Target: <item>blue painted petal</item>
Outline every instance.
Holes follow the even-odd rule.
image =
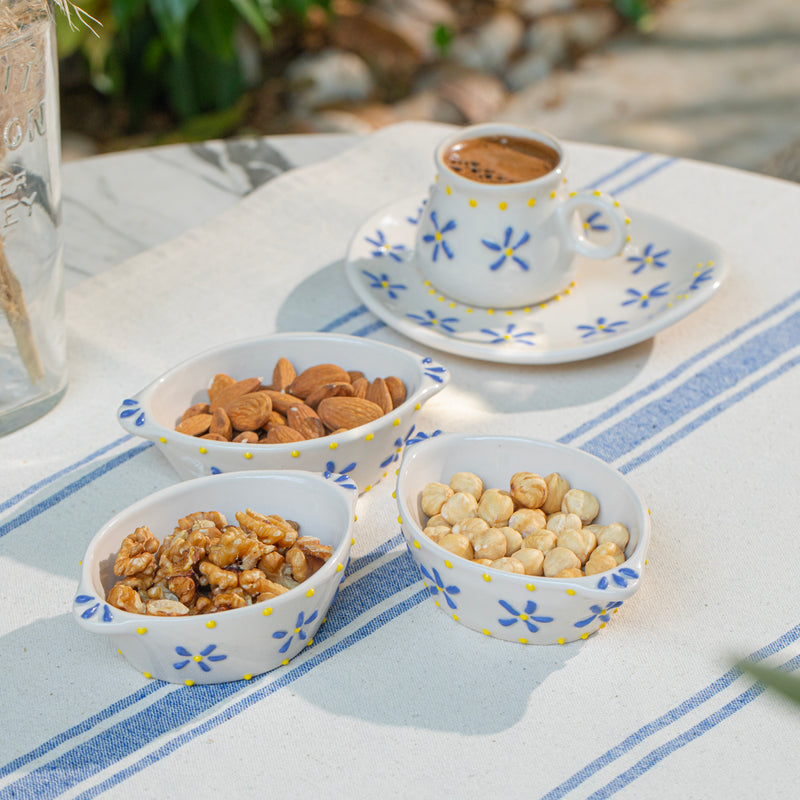
[[[537,616],[533,617],[530,618],[534,620],[534,621],[542,623],[548,623],[553,621],[554,619],[553,617]]]
[[[630,568],[624,567],[618,571],[622,574],[628,577],[635,579],[639,577],[639,574],[634,570]]]
[[[209,672],[211,671],[211,667],[210,667],[205,663],[203,661],[199,661],[201,662],[198,662],[199,667],[205,672]]]
[[[139,411],[138,406],[133,408],[129,408],[124,410],[120,412],[120,417],[125,418],[130,417],[134,415]]]
[[[79,595],[75,597],[75,602],[79,604],[84,604],[93,600],[94,600],[94,597],[90,595]]]
[[[317,609],[315,609],[313,613],[306,619],[305,624],[307,625],[311,623],[317,618],[319,613]]]
[[[612,573],[612,580],[618,585],[622,587],[627,587],[628,583],[626,579],[622,576],[616,573]]]
[[[508,248],[511,237],[513,233],[513,229],[510,227],[505,228],[503,243],[504,248]]]
[[[290,637],[279,649],[279,652],[283,654],[283,653],[288,652],[287,651],[291,645],[293,638],[294,637]]]
[[[514,246],[514,250],[518,248],[524,244],[527,243],[530,238],[530,234],[526,230]]]
[[[515,616],[515,618],[505,619],[498,619],[498,623],[505,627],[508,627],[518,622],[518,620]]]
[[[451,220],[441,229],[441,233],[445,233],[450,231],[456,228],[456,224],[455,220]]]
[[[81,614],[81,618],[85,619],[89,619],[94,616],[99,608],[100,603],[95,603],[94,605],[87,609]]]
[[[593,616],[574,623],[574,627],[580,627],[578,628],[584,627],[590,624],[597,616]]]
[[[539,630],[538,626],[534,624],[531,620],[525,620],[525,624],[529,631],[535,633]]]
[[[272,633],[272,637],[277,639],[281,639],[288,635],[288,631],[276,631]]]
[[[138,405],[138,401],[134,399],[129,398],[122,400],[122,405],[128,406],[137,405]]]
[[[490,270],[495,271],[501,267],[506,261],[506,256],[502,255],[501,257],[490,265]]]
[[[442,240],[441,244],[444,251],[448,257],[448,259],[452,259],[454,256],[453,251],[445,240]]]
[[[212,644],[208,646],[205,649],[200,652],[200,655],[205,656],[209,655],[211,653],[216,649],[216,645]]]
[[[515,616],[519,616],[520,612],[515,609],[506,601],[501,599],[498,602],[504,609],[510,613]]]
[[[491,241],[485,239],[481,239],[482,243],[488,248],[494,251],[501,251],[502,249],[501,245]]]
[[[444,594],[444,596],[448,606],[452,609],[456,609],[458,607],[457,606],[454,602],[449,596],[448,594]]]
[[[536,602],[532,601],[533,600],[528,600],[525,606],[524,613],[528,614],[532,614],[536,610],[537,606]]]
[[[108,605],[104,605],[103,618],[103,622],[111,622],[113,619],[113,615]]]
[[[188,659],[181,662],[177,662],[173,663],[173,667],[177,670],[183,669],[186,665],[190,663],[190,659]]]
[[[606,576],[603,576],[598,582],[597,587],[602,590],[605,590],[608,586],[608,580]]]
[[[525,261],[521,259],[517,256],[513,256],[512,258],[518,265],[522,269],[525,271],[529,271],[529,264]]]
[[[445,587],[445,591],[450,594],[457,594],[461,593],[459,587],[453,585],[451,586]]]
[[[212,662],[216,662],[221,661],[227,659],[227,655],[211,655],[213,656],[209,656],[208,660]]]

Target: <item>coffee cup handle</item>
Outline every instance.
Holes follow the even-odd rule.
[[[579,192],[572,195],[561,205],[558,211],[563,235],[577,253],[591,258],[602,259],[618,256],[629,239],[629,220],[619,203],[607,194],[596,190]],[[576,230],[573,224],[574,212],[579,209],[591,209],[590,214],[584,218],[580,229]],[[602,244],[588,237],[592,230],[609,232],[611,236],[610,241]]]

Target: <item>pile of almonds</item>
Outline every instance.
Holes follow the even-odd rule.
[[[352,429],[377,419],[400,405],[406,399],[406,386],[395,376],[368,380],[361,371],[348,371],[338,365],[326,363],[309,367],[298,374],[290,361],[282,356],[275,365],[271,384],[265,385],[260,377],[237,380],[223,373],[215,375],[208,390],[208,402],[198,403],[186,409],[175,428],[179,432],[204,439],[252,444],[275,444],[305,441]]]

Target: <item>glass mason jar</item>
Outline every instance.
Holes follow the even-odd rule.
[[[58,67],[53,10],[48,0],[3,0],[0,10],[0,434],[6,434],[37,419],[52,408],[64,394],[67,382],[63,276],[63,245],[61,228],[60,129],[58,93]]]

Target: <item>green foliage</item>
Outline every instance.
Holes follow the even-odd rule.
[[[794,703],[800,705],[800,677],[779,668],[774,669],[755,663],[741,661],[738,666],[768,688],[775,690]]]
[[[96,35],[86,28],[70,28],[65,20],[59,20],[59,54],[63,57],[78,53],[86,60],[94,87],[124,104],[130,113],[132,130],[138,128],[148,113],[154,110],[165,110],[181,122],[207,114],[209,119],[226,119],[230,116],[217,112],[236,109],[246,87],[237,47],[237,38],[240,27],[249,27],[263,47],[268,46],[272,27],[281,20],[291,18],[302,19],[312,6],[328,8],[330,0],[83,0],[81,7],[100,23]]]
[[[621,17],[636,24],[643,24],[651,14],[653,9],[654,0],[612,0],[612,4]]]
[[[433,43],[440,55],[446,56],[449,50],[455,35],[454,30],[444,23],[440,23],[433,29]]]

